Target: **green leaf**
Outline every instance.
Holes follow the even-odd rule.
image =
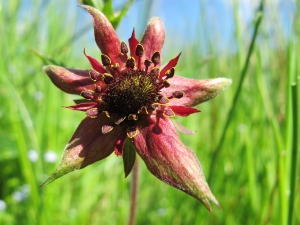
[[[123,158],[124,166],[125,178],[129,175],[134,165],[136,157],[136,152],[130,139],[125,142],[125,143],[123,151]]]
[[[113,21],[111,21],[114,28],[116,28],[119,24],[123,18],[126,14],[130,7],[134,1],[135,0],[128,0],[125,5],[124,5],[120,11],[120,12],[116,17],[115,16]]]
[[[120,11],[116,13],[113,7],[113,1],[111,0],[107,0],[104,5],[102,9],[101,10],[103,13],[109,20],[115,29],[116,29],[119,24],[120,23],[134,1],[135,0],[128,0],[124,5]]]
[[[85,5],[89,5],[95,7],[95,5],[92,0],[81,0],[78,2],[80,2]]]
[[[108,0],[105,4],[103,8],[102,9],[102,13],[111,21],[115,20],[114,19],[114,13],[113,4],[112,0]]]
[[[50,64],[52,64],[60,66],[65,67],[64,63],[60,62],[57,61],[48,56],[48,57],[43,55],[36,50],[32,48],[28,49],[36,56],[42,60],[45,65]]]

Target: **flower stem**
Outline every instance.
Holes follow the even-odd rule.
[[[132,172],[131,183],[131,200],[129,216],[128,225],[134,225],[135,223],[136,210],[137,202],[138,185],[139,179],[139,160],[137,156]]]

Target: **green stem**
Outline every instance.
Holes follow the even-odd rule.
[[[136,212],[137,200],[138,189],[139,177],[139,161],[138,156],[135,161],[135,163],[132,172],[131,189],[131,200],[129,216],[128,225],[134,225],[135,223]]]
[[[292,112],[291,110],[293,123],[292,134],[291,139],[292,137],[291,161],[290,166],[290,190],[288,211],[287,224],[292,224],[295,196],[295,191],[297,174],[297,160],[298,140],[298,98],[297,87],[296,83],[295,83],[291,85],[291,98],[292,102],[291,107],[292,105]]]
[[[237,104],[238,99],[240,95],[243,82],[245,78],[246,73],[248,69],[249,62],[253,51],[256,38],[258,33],[258,29],[262,19],[263,13],[262,15],[263,10],[263,6],[264,0],[262,0],[259,8],[257,14],[254,31],[251,42],[246,59],[243,69],[241,73],[241,78],[238,84],[238,87],[235,93],[232,106],[227,117],[227,120],[224,128],[219,142],[217,147],[214,152],[213,150],[212,156],[212,160],[210,164],[210,167],[208,179],[208,183],[210,183],[211,179],[213,178],[214,174],[213,170],[216,163],[217,158],[221,150],[221,148],[225,139],[225,136],[230,123],[233,117],[234,112]]]

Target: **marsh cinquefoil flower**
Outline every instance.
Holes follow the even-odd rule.
[[[106,17],[96,9],[89,6],[81,6],[93,17],[95,40],[102,53],[101,62],[83,52],[91,64],[92,70],[69,69],[52,65],[46,66],[44,70],[56,86],[67,93],[81,95],[84,99],[76,101],[77,105],[66,107],[75,110],[84,111],[86,116],[77,129],[64,151],[61,163],[58,167],[42,185],[49,183],[71,171],[83,168],[108,156],[113,152],[119,155],[125,154],[126,149],[124,145],[126,141],[131,142],[135,150],[144,161],[149,171],[159,179],[172,186],[185,192],[199,200],[211,211],[209,200],[220,206],[210,190],[206,181],[200,164],[194,153],[181,142],[175,127],[170,118],[176,116],[187,116],[200,111],[192,106],[213,98],[225,89],[232,81],[225,78],[203,80],[195,80],[176,76],[174,68],[179,60],[180,54],[161,68],[161,51],[165,37],[165,31],[161,20],[157,18],[150,20],[141,42],[136,39],[134,31],[129,39],[129,48],[125,42],[120,42],[112,26]],[[134,162],[126,161],[124,156],[124,162],[127,166],[126,176],[130,171]]]

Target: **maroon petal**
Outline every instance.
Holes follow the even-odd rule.
[[[116,155],[122,155],[123,153],[124,144],[125,144],[127,136],[127,132],[124,130],[125,131],[121,132],[117,139],[115,144],[115,148],[114,150]]]
[[[161,117],[158,122],[155,117],[149,118],[149,124],[139,127],[139,131],[136,137],[132,139],[138,153],[144,161],[149,171],[155,176],[166,183],[178,189],[183,191],[199,200],[205,205],[207,209],[211,211],[209,200],[213,202],[219,207],[219,203],[211,192],[205,178],[200,164],[195,154],[181,142],[174,126],[170,119],[165,117]]]
[[[121,54],[120,47],[120,41],[113,27],[109,21],[105,16],[105,15],[95,8],[85,5],[80,5],[83,9],[87,10],[89,14],[93,17],[94,26],[94,30],[95,40],[102,53],[106,55],[111,59],[113,65],[114,64],[118,63],[121,67],[126,60],[126,57]]]
[[[169,61],[165,67],[161,70],[160,74],[160,78],[162,78],[168,70],[176,66],[178,61],[181,54],[181,52],[178,56]]]
[[[146,59],[151,60],[152,56],[156,51],[160,52],[161,55],[162,51],[162,48],[164,43],[165,37],[165,31],[164,26],[162,22],[159,18],[152,18],[148,24],[148,25],[142,39],[141,44],[144,46],[145,52],[142,58],[142,62]],[[149,71],[153,66],[153,64],[149,66]],[[160,67],[160,63],[156,66]]]
[[[83,102],[76,105],[72,106],[65,106],[65,108],[68,108],[74,110],[82,111],[86,111],[97,106],[100,103],[94,102]]]
[[[184,117],[189,116],[191,114],[196,113],[201,111],[195,108],[190,108],[182,106],[168,106],[168,108],[172,109],[172,110],[176,115]]]
[[[100,73],[101,74],[102,74],[107,72],[105,68],[103,67],[99,61],[94,58],[90,56],[85,53],[85,48],[84,50],[84,54],[88,59],[93,69]]]
[[[171,84],[171,86],[162,90],[162,93],[166,95],[175,91],[180,91],[184,92],[184,96],[179,99],[174,98],[170,100],[170,104],[179,106],[180,105],[187,107],[192,107],[209,100],[215,97],[227,88],[232,83],[232,79],[222,78],[216,78],[203,80],[199,80],[184,78],[179,76],[175,76],[167,81]]]
[[[128,39],[130,51],[131,58],[132,56],[137,62],[137,58],[138,58],[135,53],[136,49],[136,47],[139,43],[140,42],[136,39],[135,35],[135,31],[133,29],[132,34],[132,36]]]
[[[85,118],[78,127],[70,141],[65,148],[63,156],[61,161],[59,165],[55,170],[41,186],[47,185],[55,180],[60,177],[66,174],[75,170],[81,169],[110,155],[114,150],[115,145],[117,138],[122,130],[119,126],[115,127],[110,133],[106,134],[102,134],[101,129],[102,126],[113,122],[112,120],[108,120],[105,115],[101,115],[94,119],[87,117]]]
[[[79,95],[82,91],[89,90],[94,90],[94,84],[92,80],[90,79],[88,70],[72,69],[70,69],[58,66],[52,65],[47,65],[49,66],[44,66],[43,69],[47,74],[51,80],[58,88],[67,93],[72,94],[77,94]]]

